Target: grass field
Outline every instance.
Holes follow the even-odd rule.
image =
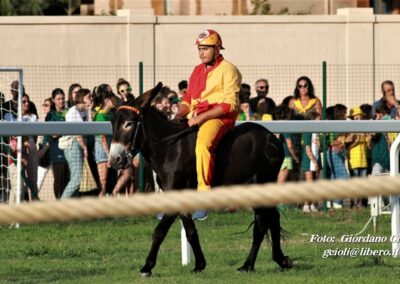
[[[341,243],[340,238],[344,235],[355,234],[361,230],[369,218],[369,210],[341,210],[325,213],[305,214],[295,209],[285,210],[281,217],[282,225],[287,231],[287,239],[283,244],[284,252],[296,261],[293,270],[282,272],[272,260],[270,247],[265,243],[261,247],[254,273],[240,273],[235,270],[243,264],[250,247],[252,236],[252,230],[240,235],[233,234],[246,230],[252,219],[252,211],[242,210],[235,213],[211,212],[208,219],[202,222],[197,222],[200,237],[208,264],[206,270],[199,274],[192,274],[193,263],[185,267],[180,266],[180,227],[178,221],[174,224],[160,251],[157,266],[153,269],[153,278],[145,279],[140,277],[139,270],[144,261],[150,246],[152,231],[157,222],[154,217],[140,217],[65,224],[23,225],[18,229],[5,227],[1,227],[0,266],[0,283],[7,283],[244,283],[394,283],[400,280],[400,260],[387,256],[328,257],[322,258],[325,249],[365,248],[391,250],[390,235],[390,216],[379,216],[379,226],[376,236],[387,237],[387,241],[379,243]],[[334,243],[310,242],[312,233],[337,238]],[[361,236],[374,235],[371,224]]]

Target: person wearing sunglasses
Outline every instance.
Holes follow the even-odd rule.
[[[296,114],[305,117],[308,113],[313,112],[317,112],[322,118],[322,105],[320,99],[315,96],[314,91],[314,87],[310,79],[305,76],[301,76],[303,77],[298,78],[296,82],[296,86],[294,92],[295,101],[294,102],[294,109]]]
[[[257,80],[255,84],[255,89],[258,97],[250,99],[250,104],[251,112],[255,114],[255,118],[258,120],[271,120],[274,111],[276,107],[274,100],[268,97],[269,89],[269,84],[267,79],[262,78]]]
[[[11,91],[12,98],[4,103],[2,107],[3,108],[1,114],[0,119],[3,120],[10,120],[10,119],[14,121],[17,119],[18,107],[19,85],[19,81],[13,81],[11,84],[11,88],[10,93]],[[29,100],[28,104],[30,113],[32,113],[39,117],[36,106],[33,102]],[[23,96],[25,93],[25,88],[26,87],[22,86]],[[8,118],[5,117],[7,116]]]
[[[133,94],[132,93],[132,88],[129,82],[124,79],[125,78],[119,78],[116,87],[117,88],[117,92],[121,99],[125,102],[127,102],[135,98]]]

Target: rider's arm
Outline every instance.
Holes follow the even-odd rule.
[[[218,104],[221,106],[224,113],[236,112],[239,108],[239,95],[241,80],[241,74],[233,64],[227,64],[219,71],[223,72],[223,81],[219,83],[222,85],[223,92],[223,100]]]
[[[190,127],[191,126],[196,125],[200,125],[206,121],[212,119],[217,118],[223,115],[224,113],[223,107],[222,106],[218,106],[214,108],[191,118],[188,123]]]

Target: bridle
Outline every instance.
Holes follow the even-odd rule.
[[[137,137],[139,132],[139,128],[142,128],[142,116],[140,110],[136,108],[131,106],[123,105],[118,108],[117,111],[121,109],[129,110],[130,111],[136,113],[139,117],[133,138],[129,151],[127,155],[131,158],[133,158],[140,150],[137,148],[135,148]],[[151,144],[151,146],[157,146],[163,144],[165,145],[163,146],[168,146],[174,143],[181,137],[188,133],[198,130],[198,129],[197,125],[193,127],[189,127],[178,133],[171,135]]]
[[[125,109],[137,114],[139,118],[137,123],[135,131],[131,145],[128,153],[127,154],[129,158],[134,159],[132,158],[137,155],[140,150],[137,148],[135,148],[137,137],[139,132],[139,128],[142,128],[142,116],[140,110],[132,106],[123,105],[123,106],[118,107],[117,111]]]

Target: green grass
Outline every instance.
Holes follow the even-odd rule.
[[[245,230],[252,220],[252,211],[242,210],[236,213],[211,212],[207,221],[196,222],[208,266],[205,271],[199,274],[192,274],[193,263],[185,267],[180,266],[180,224],[175,223],[160,250],[157,264],[150,279],[140,278],[139,270],[144,261],[151,243],[152,230],[158,221],[153,217],[140,217],[65,224],[23,225],[18,229],[5,227],[1,227],[0,258],[0,283],[230,283],[340,283],[396,283],[400,276],[400,260],[389,257],[375,257],[371,256],[322,258],[323,250],[350,247],[382,249],[391,249],[391,242],[374,244],[366,243],[341,244],[339,240],[342,235],[358,233],[369,219],[369,210],[359,211],[344,210],[306,215],[297,210],[292,209],[282,213],[281,222],[287,233],[287,239],[283,244],[284,252],[296,261],[293,270],[282,272],[272,260],[270,247],[265,242],[261,248],[254,273],[240,273],[235,270],[243,264],[249,250],[252,238],[252,230],[240,235],[233,234]],[[380,216],[377,236],[390,236],[390,216]],[[336,243],[310,243],[310,234],[317,234],[337,237]],[[371,224],[362,235],[374,234]]]

